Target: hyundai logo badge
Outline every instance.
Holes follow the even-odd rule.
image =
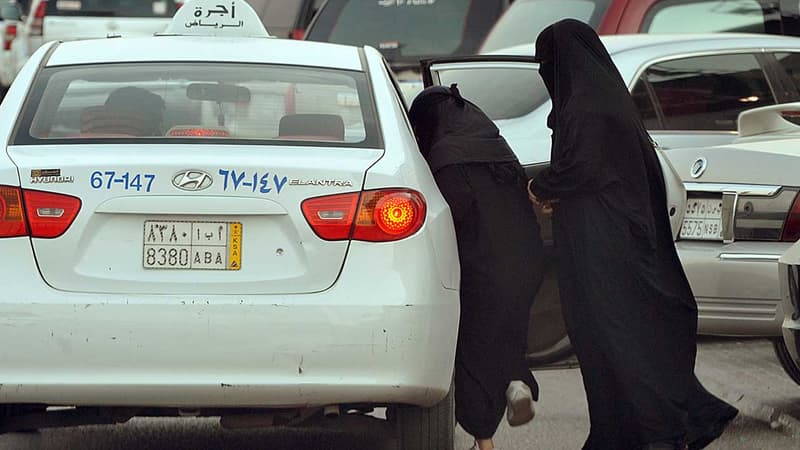
[[[699,178],[705,171],[707,167],[707,160],[703,157],[699,157],[701,158],[696,159],[691,168],[690,174],[692,178]]]
[[[212,185],[213,179],[211,175],[201,170],[185,170],[176,174],[173,178],[172,182],[174,186],[182,190],[189,191],[198,191],[203,190]]]

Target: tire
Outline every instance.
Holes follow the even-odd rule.
[[[779,361],[784,370],[791,379],[800,386],[800,368],[789,353],[787,348],[783,339],[779,338],[774,340],[773,339],[774,350]]]
[[[397,430],[398,450],[453,450],[455,429],[454,390],[452,385],[450,391],[441,402],[431,408],[404,406],[397,406],[394,412]]]

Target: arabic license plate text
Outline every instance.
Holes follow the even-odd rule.
[[[144,222],[143,248],[143,268],[148,269],[222,270],[240,270],[242,250],[242,224],[237,222],[149,221]]]
[[[723,238],[722,221],[723,202],[721,198],[689,198],[687,202],[687,207],[681,228],[680,235],[680,239],[721,241]]]

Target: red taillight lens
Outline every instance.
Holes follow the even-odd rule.
[[[17,24],[10,24],[6,26],[5,31],[3,38],[3,46],[4,50],[10,50],[11,44],[16,37],[17,33]]]
[[[794,202],[785,222],[782,237],[782,241],[787,242],[794,242],[800,239],[800,193],[795,198]]]
[[[43,32],[44,19],[46,15],[47,1],[42,1],[38,6],[34,14],[31,24],[30,30],[30,34],[36,36],[41,36]]]
[[[174,129],[169,131],[168,135],[172,137],[229,137],[230,135],[228,131],[224,130],[204,128],[183,128],[179,129]]]
[[[426,208],[422,195],[414,191],[396,189],[398,190],[381,190],[364,192],[360,205],[353,238],[359,240],[378,242],[402,239],[411,235],[418,231],[424,221]]]
[[[4,186],[0,186],[0,238],[24,236],[28,234],[22,206],[21,191],[19,188]]]
[[[296,40],[303,40],[305,36],[305,30],[303,29],[293,29],[291,33],[290,38]]]
[[[302,203],[302,209],[305,217],[309,224],[318,236],[326,240],[346,240],[350,237],[360,193],[348,193],[308,199]]]
[[[403,189],[385,189],[320,197],[307,200],[302,205],[303,212],[307,220],[317,235],[326,240],[342,240],[351,239],[374,242],[383,242],[403,239],[417,232],[425,221],[426,206],[422,195],[415,191]]]
[[[58,237],[65,233],[76,217],[81,207],[81,199],[67,195],[40,191],[24,190],[23,194],[26,214],[30,228],[30,237],[41,238],[53,238]]]

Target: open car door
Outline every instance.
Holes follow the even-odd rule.
[[[421,68],[425,87],[436,85],[449,86],[455,83],[463,96],[480,107],[496,124],[525,169],[527,175],[532,178],[549,165],[551,137],[545,123],[551,108],[548,93],[538,73],[538,65],[531,56],[476,55],[478,56],[445,58],[421,61]],[[531,310],[528,339],[528,359],[531,366],[553,363],[571,357],[572,349],[562,317],[558,288],[550,217],[538,213],[545,245],[546,272],[543,283]],[[685,210],[686,196],[684,186],[662,150],[657,150],[668,192],[668,206],[673,233],[673,237],[677,237]]]

